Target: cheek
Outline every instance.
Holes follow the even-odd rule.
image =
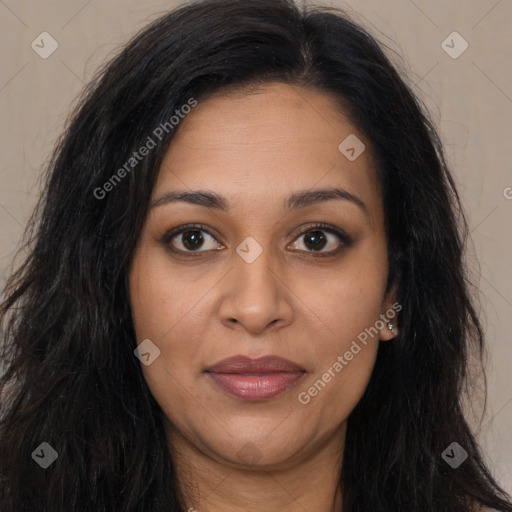
[[[167,258],[150,250],[142,250],[135,256],[130,275],[130,294],[133,318],[138,341],[147,338],[166,343],[169,338],[173,338],[173,334],[198,324],[201,314],[202,300],[206,291],[214,285],[214,279],[210,284],[208,278],[191,281],[185,277],[185,273],[177,272],[171,267]]]
[[[383,296],[387,277],[385,261],[378,256],[378,251],[368,251],[369,257],[359,254],[352,259],[346,259],[344,270],[333,274],[334,278],[323,281],[322,286],[307,290],[308,305],[313,311],[318,312],[316,323],[318,329],[314,345],[316,364],[313,373],[298,391],[298,402],[304,406],[304,414],[316,414],[326,426],[333,426],[345,420],[362,396],[372,374],[379,343],[379,329],[382,325],[380,318]],[[299,292],[306,294],[306,290]]]
[[[328,329],[323,328],[322,335],[315,338],[315,356],[316,364],[314,370],[297,392],[297,401],[303,408],[303,421],[307,421],[309,416],[316,416],[321,427],[327,432],[346,420],[364,393],[373,371],[379,343],[379,338],[374,326],[379,318],[381,298],[377,292],[372,296],[368,296],[368,288],[350,289],[343,287],[337,290],[337,306],[331,312],[331,316],[326,322]]]
[[[325,433],[330,432],[345,423],[363,395],[372,374],[378,347],[376,343],[358,347],[349,362],[343,355],[341,361],[334,357],[323,369],[323,373],[319,373],[299,390],[297,398],[301,409],[301,421],[307,422],[308,418],[315,417],[320,430]]]
[[[149,250],[142,249],[134,258],[129,277],[131,306],[137,343],[149,338],[158,348],[161,354],[148,366],[141,364],[144,377],[153,396],[169,416],[174,416],[174,412],[182,410],[195,401],[189,399],[195,395],[194,382],[190,382],[191,378],[197,378],[202,368],[199,360],[201,340],[205,340],[206,330],[203,326],[205,318],[205,305],[204,294],[206,289],[201,280],[201,287],[185,280],[179,273],[169,271],[169,262],[165,258],[157,257]]]
[[[326,362],[338,354],[342,354],[349,349],[351,342],[367,329],[375,325],[381,313],[387,276],[386,260],[375,250],[359,251],[347,258],[337,270],[330,273],[328,277],[319,280],[319,285],[311,286],[311,279],[306,279],[297,282],[294,291],[297,295],[304,298],[304,302],[308,309],[315,314],[310,315],[310,325],[315,325],[318,330],[317,340],[315,346],[318,359]],[[368,336],[368,341],[372,340],[372,336]]]

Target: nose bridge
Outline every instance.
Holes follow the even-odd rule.
[[[235,271],[236,293],[242,296],[255,297],[255,293],[263,293],[267,295],[267,300],[277,292],[277,286],[275,272],[276,263],[273,259],[272,251],[270,248],[270,244],[266,239],[264,242],[260,236],[260,243],[254,237],[247,237],[238,246],[234,257]]]
[[[233,267],[221,308],[221,316],[224,321],[243,324],[250,331],[260,331],[271,323],[275,324],[277,320],[290,320],[292,311],[285,288],[277,274],[278,262],[270,248],[270,242],[265,242],[261,244],[252,237],[248,237],[238,245],[233,255]]]

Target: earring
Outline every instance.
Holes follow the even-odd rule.
[[[389,321],[387,325],[388,329],[393,332],[396,333],[396,328],[395,330],[394,325],[392,321]]]

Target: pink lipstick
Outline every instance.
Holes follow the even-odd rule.
[[[238,398],[245,400],[258,400],[269,399],[282,393],[295,384],[306,372],[298,365],[288,360],[275,356],[265,356],[255,359],[244,356],[235,356],[223,360],[205,370],[210,379],[224,391]]]

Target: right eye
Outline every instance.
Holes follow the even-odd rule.
[[[162,242],[172,251],[178,253],[191,253],[206,252],[209,250],[218,250],[219,248],[211,247],[205,250],[201,250],[206,242],[206,244],[210,243],[210,246],[214,245],[216,241],[215,237],[210,232],[207,227],[201,224],[187,224],[189,225],[180,226],[171,230],[164,235]]]

